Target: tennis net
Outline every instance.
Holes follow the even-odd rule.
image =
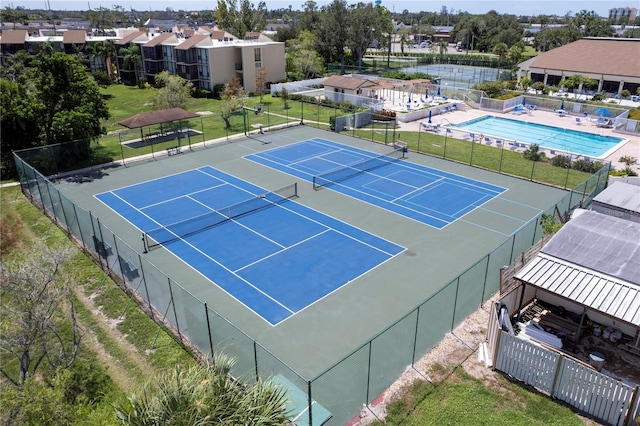
[[[357,162],[346,165],[340,168],[331,170],[313,177],[313,188],[316,190],[347,179],[364,172],[373,170],[404,158],[404,150],[401,148],[396,148],[391,152],[374,157],[364,159]]]
[[[297,197],[297,182],[284,187],[238,203],[213,211],[197,216],[147,231],[143,235],[146,250],[150,250],[177,240],[183,239],[214,227],[222,223],[263,209],[283,202],[292,198]]]

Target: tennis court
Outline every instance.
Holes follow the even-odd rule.
[[[398,149],[383,155],[319,138],[313,139],[249,155],[245,158],[312,182],[315,190],[326,187],[439,229],[443,228],[506,191],[505,188],[462,176],[404,161],[404,152]]]
[[[402,252],[404,248],[293,201],[297,196],[297,185],[293,184],[274,191],[268,191],[209,166],[205,166],[97,194],[96,198],[136,227],[142,233],[145,252],[156,248],[168,250],[200,274],[215,283],[233,297],[272,325],[276,325]]]

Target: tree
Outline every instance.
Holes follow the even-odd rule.
[[[47,252],[42,249],[35,249],[28,258],[7,262],[3,261],[0,265],[0,288],[2,292],[0,316],[0,352],[3,358],[0,364],[0,373],[14,386],[21,387],[29,377],[33,377],[41,366],[46,365],[53,370],[69,368],[75,361],[80,347],[81,333],[76,318],[74,302],[70,288],[70,284],[61,277],[61,270],[64,263],[72,254],[68,251]]]
[[[499,43],[494,46],[492,53],[498,56],[499,58],[499,66],[500,66],[504,58],[507,54],[508,52],[508,48],[506,44],[507,43]]]
[[[41,104],[39,127],[41,132],[40,139],[45,144],[59,143],[71,140],[93,138],[105,132],[101,120],[109,117],[109,113],[98,86],[78,60],[61,52],[51,54],[43,50],[38,56],[29,71],[29,75],[35,91],[34,95]]]
[[[193,86],[192,82],[188,81],[177,75],[170,75],[168,71],[164,71],[156,75],[155,81],[159,89],[155,96],[154,103],[156,109],[184,108],[188,99],[190,97]]]
[[[285,110],[289,108],[288,102],[289,98],[289,94],[287,89],[285,88],[287,87],[283,87],[280,92],[280,97],[284,104],[284,108]]]
[[[235,359],[222,355],[216,355],[211,363],[204,366],[192,366],[186,369],[178,365],[171,371],[159,376],[154,382],[149,383],[129,398],[127,403],[116,405],[116,416],[123,425],[139,426],[144,425],[262,425],[266,426],[285,425],[288,421],[288,414],[285,407],[286,399],[285,389],[276,387],[259,380],[254,384],[244,383],[240,380],[234,380],[230,375]]]
[[[369,46],[371,46],[375,39],[381,35],[387,33],[391,30],[389,17],[387,15],[388,11],[380,7],[373,6],[372,3],[365,4],[361,2],[350,6],[348,10],[347,21],[348,30],[347,33],[347,46],[360,67],[362,58]]]
[[[536,162],[538,161],[542,161],[545,157],[545,155],[544,151],[540,151],[539,146],[540,145],[535,144],[531,144],[523,153],[523,157],[526,159]]]
[[[520,85],[525,93],[532,84],[532,79],[529,77],[522,77],[520,81]]]
[[[314,34],[306,30],[302,30],[299,34],[297,38],[286,41],[286,60],[288,73],[293,80],[300,80],[318,77],[324,72],[324,63],[320,54],[314,49],[317,44],[317,39]]]
[[[225,122],[225,129],[230,129],[231,127],[230,119],[234,112],[242,108],[244,104],[244,97],[245,95],[238,77],[234,77],[225,84],[223,92],[221,95],[220,109],[221,107],[221,116]]]
[[[138,67],[142,59],[140,48],[136,43],[130,43],[128,47],[120,48],[119,52],[120,56],[123,56],[123,67],[130,71],[132,66],[134,70],[133,79],[132,83],[139,86],[139,78]]]
[[[334,0],[328,6],[324,6],[320,15],[320,24],[317,30],[317,36],[320,42],[321,50],[324,54],[325,63],[336,62],[340,62],[341,66],[341,72],[344,73],[344,68],[347,48],[348,34],[348,12],[346,0]]]
[[[256,90],[259,95],[261,104],[263,101],[263,96],[268,84],[267,79],[267,73],[264,67],[260,67],[258,71],[258,76],[257,74],[255,83],[256,87]]]
[[[32,91],[28,90],[26,85],[3,79],[0,82],[0,94],[1,98],[0,111],[1,122],[0,129],[1,151],[0,173],[5,179],[17,176],[12,151],[29,148],[39,145],[40,129],[40,117],[42,113],[42,106]]]
[[[264,1],[260,1],[256,9],[250,0],[241,0],[238,6],[238,0],[218,0],[217,8],[214,14],[220,28],[233,34],[238,37],[243,38],[246,32],[259,32],[263,30],[266,25],[265,15],[266,13],[266,5]]]
[[[584,77],[578,74],[574,74],[567,78],[566,78],[560,82],[560,86],[573,91],[576,98],[577,98],[577,93],[576,91],[584,81]]]
[[[439,54],[442,56],[448,52],[448,42],[445,40],[440,40],[439,45]]]

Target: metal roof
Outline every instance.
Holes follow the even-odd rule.
[[[604,205],[612,206],[632,212],[640,213],[640,186],[634,185],[619,181],[614,181],[611,185],[599,194],[593,199],[593,203],[598,203]]]
[[[616,278],[599,273],[541,253],[528,263],[516,274],[515,278],[580,304],[586,307],[603,313],[619,320],[635,325],[640,327],[640,287]]]
[[[634,284],[640,287],[640,223],[635,222],[591,211],[577,210],[578,214],[573,216],[543,248],[541,252],[600,273],[610,275]]]
[[[640,327],[640,224],[587,210],[577,210],[577,214],[558,231],[535,258],[526,264],[514,277],[519,280],[630,324]]]

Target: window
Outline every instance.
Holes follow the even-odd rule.
[[[259,48],[254,48],[254,58],[255,62],[261,62],[261,49]]]

